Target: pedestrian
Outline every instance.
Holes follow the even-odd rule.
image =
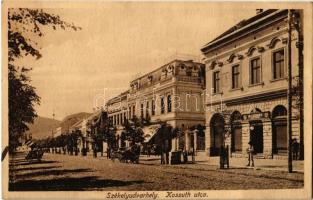
[[[293,139],[292,142],[292,150],[293,156],[292,156],[294,160],[297,160],[298,159],[299,147],[299,142],[298,144],[297,139]]]
[[[226,164],[227,166],[227,168],[229,168],[227,155],[228,157],[227,150],[224,145],[221,145],[220,150],[220,169],[224,169]]]
[[[248,149],[247,147],[248,158],[248,162],[247,166],[250,166],[251,163],[251,167],[254,167],[254,161],[253,159],[254,149],[252,141],[251,141],[248,143],[249,145]]]
[[[150,157],[151,151],[151,146],[149,145],[147,145],[147,157]]]
[[[188,162],[188,154],[186,149],[184,146],[183,151],[183,162],[186,163]]]
[[[97,146],[98,145],[94,144],[93,151],[94,158],[98,157],[97,156]]]

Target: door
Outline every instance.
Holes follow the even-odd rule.
[[[278,154],[286,154],[287,152],[287,127],[285,123],[275,123],[273,127],[273,153]]]
[[[252,142],[254,149],[255,153],[263,153],[263,128],[262,124],[255,124],[251,126],[255,127],[250,132],[250,138]]]

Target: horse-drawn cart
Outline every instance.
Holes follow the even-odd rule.
[[[34,160],[36,160],[40,162],[43,156],[44,152],[42,150],[38,149],[33,149],[29,151],[25,158],[28,162],[30,162]]]
[[[117,158],[120,162],[125,163],[134,163],[138,164],[139,163],[140,149],[139,150],[137,149],[141,147],[133,147],[129,148],[120,148],[119,150],[115,151],[113,151],[111,155],[111,158],[114,162]]]

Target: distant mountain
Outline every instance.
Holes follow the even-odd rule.
[[[52,131],[54,128],[54,130],[58,127],[62,126],[61,130],[66,130],[74,124],[80,120],[86,118],[91,115],[91,113],[81,112],[79,113],[73,114],[66,117],[61,121],[52,119],[51,118],[41,117],[40,116],[35,119],[33,124],[30,124],[29,127],[30,130],[26,132],[32,134],[32,138],[37,139],[42,139],[48,137],[52,135]]]
[[[36,139],[40,139],[45,138],[52,135],[52,129],[53,129],[59,126],[61,122],[58,120],[56,120],[49,118],[37,116],[39,117],[35,118],[34,123],[29,125],[29,128],[30,130],[26,132],[32,134],[32,138]]]
[[[81,120],[90,116],[91,114],[92,113],[81,112],[79,113],[78,113],[66,116],[60,123],[60,124],[58,125],[62,127],[61,130],[67,130],[73,125],[80,120]]]

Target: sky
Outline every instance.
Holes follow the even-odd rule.
[[[30,66],[34,69],[30,74],[32,83],[41,99],[41,105],[35,107],[39,116],[52,118],[52,114],[55,113],[55,118],[60,120],[70,114],[81,112],[91,112],[100,103],[94,101],[105,94],[106,99],[128,89],[129,83],[134,77],[144,74],[165,64],[172,55],[179,54],[190,54],[202,58],[200,48],[235,24],[244,19],[255,15],[255,9],[240,9],[228,6],[206,3],[147,3],[139,2],[97,3],[93,2],[85,6],[77,6],[62,8],[44,9],[50,13],[57,14],[64,20],[82,28],[81,31],[44,29],[45,36],[38,41],[43,58],[36,60],[31,57],[26,57],[19,60],[19,64]]]

